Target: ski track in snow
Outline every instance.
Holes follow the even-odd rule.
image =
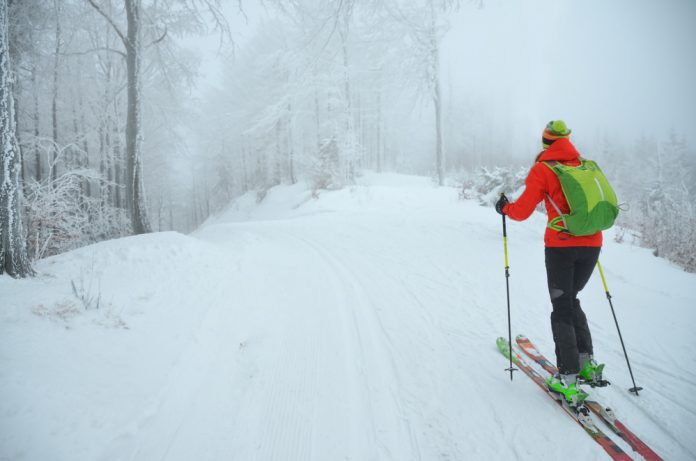
[[[456,190],[432,187],[427,179],[378,174],[367,179],[367,185],[324,194],[316,201],[297,186],[273,189],[259,206],[243,198],[188,238],[172,233],[107,242],[40,263],[42,272],[56,276],[20,281],[0,277],[0,291],[11,304],[0,316],[0,392],[22,403],[0,402],[0,460],[114,460],[429,460],[567,458],[570,445],[575,459],[606,459],[606,454],[530,380],[518,372],[511,383],[506,362],[495,349],[495,337],[508,335],[500,220],[491,209],[456,200]],[[613,387],[591,391],[666,459],[696,459],[696,447],[689,430],[696,422],[696,405],[678,398],[696,391],[695,361],[683,337],[696,319],[690,308],[696,300],[693,274],[684,274],[641,249],[612,243],[609,234],[602,258],[638,384],[646,388],[639,399],[626,393],[630,381],[606,299],[595,276],[581,296],[595,338],[595,354],[605,361]],[[543,216],[535,216],[527,223],[509,223],[513,335],[522,332],[533,338],[549,358],[553,358],[542,248]],[[68,281],[84,268],[91,256],[111,308],[61,320],[45,308],[38,317],[31,309],[69,296]],[[53,386],[60,386],[61,400],[52,402],[43,395]],[[128,330],[104,327],[118,314]],[[671,302],[669,316],[656,307],[665,299]],[[30,346],[41,338],[52,353]],[[659,288],[652,282],[665,272],[670,274]],[[79,367],[88,362],[92,373]]]
[[[384,458],[401,459],[408,457],[420,459],[418,446],[409,427],[399,403],[402,399],[396,394],[398,390],[391,387],[399,384],[389,339],[379,318],[376,314],[374,305],[363,291],[356,275],[332,255],[328,247],[321,247],[308,239],[293,235],[295,239],[322,259],[333,276],[332,281],[339,296],[338,304],[342,310],[343,323],[352,326],[351,331],[347,332],[348,339],[355,345],[349,349],[360,352],[357,364],[361,382],[363,404],[368,412],[369,428],[369,437],[380,436],[377,440],[371,440],[371,444],[379,446],[381,453],[375,454],[378,459]],[[397,434],[389,433],[394,429],[398,430]],[[404,445],[404,441],[409,441],[411,445]],[[370,454],[363,454],[367,460]],[[375,408],[382,405],[388,408]]]

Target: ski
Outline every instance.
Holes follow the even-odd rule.
[[[632,458],[617,445],[604,433],[596,426],[587,408],[583,404],[578,411],[571,408],[566,404],[565,399],[560,398],[548,390],[542,376],[527,363],[516,349],[511,349],[506,339],[501,337],[496,340],[496,344],[500,352],[508,359],[512,356],[512,361],[543,390],[550,398],[561,406],[569,416],[577,422],[586,432],[594,440],[607,452],[612,459],[617,460],[631,460]]]
[[[631,431],[618,419],[610,408],[604,406],[595,400],[588,399],[584,402],[587,407],[608,425],[612,431],[630,445],[632,449],[643,457],[646,461],[660,461],[663,459],[658,455],[646,444],[637,436]],[[549,373],[553,375],[557,372],[556,366],[549,361],[544,355],[540,353],[534,344],[525,335],[517,335],[516,342],[524,353]]]

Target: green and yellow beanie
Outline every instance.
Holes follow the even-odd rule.
[[[549,122],[546,126],[542,136],[542,140],[543,148],[546,149],[554,142],[559,139],[564,138],[570,138],[571,130],[567,128],[566,123],[562,120],[555,120]]]

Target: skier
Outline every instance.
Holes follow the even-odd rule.
[[[546,384],[551,391],[562,395],[571,406],[576,406],[588,395],[577,387],[578,376],[588,382],[600,382],[604,364],[598,365],[593,356],[592,340],[586,317],[581,307],[577,296],[587,283],[597,262],[602,244],[602,231],[590,235],[576,236],[554,229],[549,225],[545,232],[545,261],[549,293],[552,305],[551,324],[559,373],[547,379]],[[549,223],[561,213],[569,213],[569,207],[557,175],[546,162],[558,162],[571,166],[580,166],[580,155],[569,139],[571,131],[561,119],[547,123],[542,136],[543,150],[538,154],[525,182],[525,190],[515,203],[510,203],[503,194],[495,205],[496,211],[518,221],[528,219],[540,201],[544,200]]]

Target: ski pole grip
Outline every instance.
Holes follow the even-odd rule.
[[[507,237],[505,232],[503,239],[504,245],[504,250],[505,268],[508,269],[509,267],[508,254],[507,241]],[[505,216],[503,216],[503,222],[505,222]]]
[[[503,235],[504,251],[505,266],[506,270],[507,271],[509,267],[508,256],[507,240],[506,221],[506,215],[502,214]],[[501,198],[506,198],[504,192],[501,192],[500,195]]]

